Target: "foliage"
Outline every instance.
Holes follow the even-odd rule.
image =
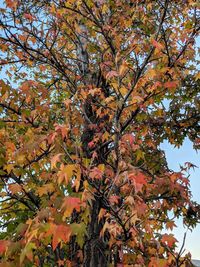
[[[193,228],[199,220],[199,212],[197,203],[192,202],[188,174],[189,168],[194,167],[190,162],[182,167],[180,172],[174,172],[168,168],[164,152],[160,148],[160,144],[165,140],[178,147],[182,145],[185,138],[189,138],[197,150],[200,144],[199,127],[199,92],[199,75],[195,67],[195,40],[199,31],[197,0],[176,1],[108,0],[42,0],[7,0],[1,10],[1,33],[0,40],[1,62],[8,79],[1,80],[0,103],[0,179],[0,209],[1,225],[0,242],[1,266],[83,266],[87,267],[100,266],[189,266],[190,255],[182,256],[183,248],[176,253],[177,239],[166,230],[175,228],[174,219],[183,216],[185,225]]]

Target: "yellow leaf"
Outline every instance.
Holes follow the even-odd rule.
[[[48,193],[53,193],[51,192],[55,191],[55,185],[52,183],[48,184],[46,184],[39,188],[38,187],[37,193],[38,191],[39,196],[41,196]]]
[[[122,96],[125,96],[126,95],[128,91],[126,87],[122,87],[119,89]]]
[[[5,170],[6,170],[9,175],[10,173],[14,168],[14,164],[9,164],[5,166],[4,169]]]
[[[199,80],[200,78],[200,72],[196,75],[195,76],[195,81]]]
[[[58,184],[60,184],[65,180],[66,184],[68,184],[69,180],[73,177],[71,176],[76,176],[76,178],[79,182],[80,181],[81,175],[81,173],[80,166],[76,164],[69,164],[67,165],[61,164],[60,171],[58,173]],[[76,182],[75,186],[77,191],[78,186],[78,182]]]
[[[22,155],[18,155],[16,160],[18,164],[23,164],[25,160],[26,159],[24,154],[20,154]]]
[[[119,74],[120,76],[124,75],[124,74],[127,70],[128,69],[128,65],[127,62],[124,61],[122,65],[120,66],[119,70]]]

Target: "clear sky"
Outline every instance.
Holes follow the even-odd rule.
[[[194,170],[190,172],[191,191],[193,195],[193,199],[199,203],[200,203],[200,152],[198,153],[193,149],[192,144],[189,140],[185,140],[183,145],[180,149],[175,148],[166,142],[161,145],[161,149],[165,150],[167,160],[170,168],[176,171],[180,170],[179,166],[184,164],[186,162],[190,162],[199,167]],[[200,259],[200,224],[198,224],[196,228],[192,232],[187,230],[187,235],[186,239],[185,248],[187,252],[190,251],[193,259]],[[177,240],[181,243],[183,239],[184,234],[188,228],[184,228],[182,224],[182,219],[180,219],[176,222],[177,228],[173,232]]]

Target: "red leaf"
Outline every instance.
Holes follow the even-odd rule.
[[[130,173],[128,177],[129,177],[129,179],[133,180],[138,184],[143,184],[141,185],[147,184],[146,177],[143,173],[139,172],[135,172],[137,173]]]
[[[24,18],[29,20],[32,21],[34,20],[34,18],[31,14],[25,13],[24,16]]]
[[[119,200],[121,199],[119,198],[121,197],[117,196],[113,195],[115,196],[110,196],[109,199],[110,204],[118,204]]]
[[[95,146],[95,142],[93,141],[92,141],[88,143],[88,147],[91,148],[93,148]]]
[[[174,230],[172,229],[177,226],[176,225],[174,222],[174,221],[170,221],[166,223],[166,229]]]
[[[137,171],[137,172],[130,173],[128,176],[129,179],[132,180],[135,185],[135,188],[136,192],[141,191],[144,184],[145,185],[147,184],[146,177],[143,173]]]
[[[0,240],[0,255],[5,253],[10,242],[6,240]]]
[[[96,167],[92,169],[90,173],[90,177],[93,179],[101,179],[103,174],[103,172],[98,168]]]
[[[119,74],[115,71],[111,71],[107,73],[106,78],[107,79],[114,78],[112,77],[117,77],[118,75]]]
[[[170,89],[178,87],[177,86],[177,81],[167,81],[169,82],[165,82],[164,85],[165,87]]]
[[[163,49],[163,45],[155,40],[153,38],[152,43],[152,45],[159,50],[162,50]]]
[[[173,234],[164,234],[162,237],[161,242],[166,244],[167,246],[171,248],[177,241],[174,237]]]

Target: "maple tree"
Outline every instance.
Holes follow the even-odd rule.
[[[199,76],[195,60],[195,41],[200,28],[199,21],[198,1],[192,0],[177,1],[161,0],[152,1],[132,0],[42,0],[6,0],[1,9],[0,25],[1,29],[0,41],[1,63],[5,68],[7,79],[0,80],[0,180],[0,216],[1,220],[0,247],[0,266],[82,266],[87,267],[102,266],[190,266],[190,255],[182,256],[183,249],[176,251],[177,239],[166,231],[175,227],[174,219],[182,216],[185,226],[194,227],[199,219],[198,204],[192,201],[188,176],[188,170],[195,166],[188,162],[179,172],[170,171],[165,158],[165,153],[160,148],[160,144],[165,140],[178,147],[182,145],[185,138],[189,138],[197,150],[200,146],[199,103]]]

